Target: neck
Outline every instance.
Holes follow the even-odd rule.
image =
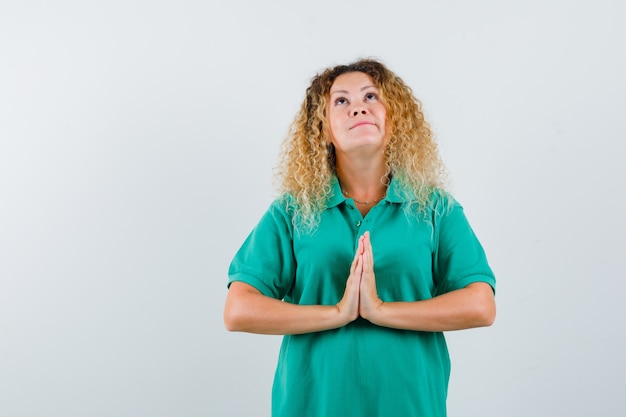
[[[372,164],[359,167],[352,164],[347,164],[337,164],[337,175],[343,192],[346,197],[353,198],[357,203],[369,205],[378,202],[385,196],[387,188],[383,178],[385,174],[385,168],[384,164]]]

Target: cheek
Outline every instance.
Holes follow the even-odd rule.
[[[330,144],[334,142],[334,130],[333,123],[329,117],[327,120],[327,124],[324,128],[326,135],[326,144]]]
[[[383,107],[380,112],[379,115],[381,122],[381,123],[385,128],[385,132],[387,129],[386,130],[387,122],[387,113],[385,108]]]
[[[337,118],[332,116],[331,114],[328,118],[329,132],[331,139],[334,138],[339,131],[340,127],[340,125],[338,122]]]
[[[386,108],[381,104],[379,108],[379,116],[382,118],[380,119],[386,120],[386,116],[387,112]]]

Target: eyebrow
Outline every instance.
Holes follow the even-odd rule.
[[[349,92],[346,90],[333,90],[335,91],[330,91],[329,95],[332,95],[338,93],[344,94],[348,94]],[[374,85],[366,85],[359,90],[362,91],[363,91],[369,88],[376,88],[376,86]]]

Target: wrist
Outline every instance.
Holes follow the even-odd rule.
[[[334,306],[334,322],[336,323],[336,327],[341,327],[348,324],[353,321],[358,317],[358,310],[352,311],[340,302]]]
[[[369,304],[366,308],[362,308],[360,312],[360,316],[374,324],[378,324],[379,320],[384,316],[384,310],[385,304],[382,300],[377,298],[376,300]]]

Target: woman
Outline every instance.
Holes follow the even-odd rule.
[[[328,69],[314,77],[284,145],[279,170],[283,195],[273,203],[232,260],[224,317],[227,330],[284,335],[273,388],[272,415],[294,417],[317,416],[445,416],[450,364],[443,331],[491,325],[495,317],[495,278],[459,204],[443,189],[444,170],[429,128],[410,88],[382,64],[370,59]]]

